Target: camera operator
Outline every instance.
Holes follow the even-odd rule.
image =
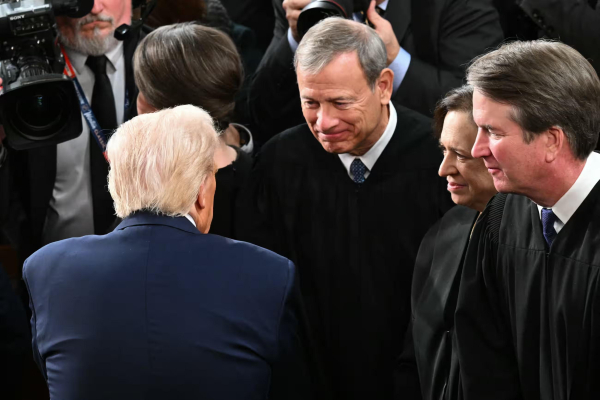
[[[450,89],[461,85],[464,77],[464,66],[473,58],[502,41],[502,33],[497,13],[490,0],[423,0],[419,1],[405,0],[374,0],[364,13],[353,13],[352,19],[365,23],[365,15],[385,43],[388,56],[388,65],[394,72],[393,100],[425,115],[431,115],[437,101]],[[256,140],[264,142],[279,132],[303,122],[299,95],[292,63],[295,51],[299,41],[297,22],[302,9],[312,0],[273,0],[276,18],[274,37],[260,65],[250,90],[250,106],[253,122],[257,128]]]
[[[5,232],[11,243],[17,247],[21,261],[43,245],[62,239],[92,234],[104,234],[115,221],[112,200],[106,186],[108,166],[100,147],[90,133],[88,122],[84,117],[82,134],[77,138],[55,145],[20,151],[7,148],[11,188],[8,220],[4,223]],[[91,12],[82,18],[56,17],[59,34],[59,39],[74,70],[99,126],[106,134],[136,114],[136,90],[132,67],[132,58],[139,39],[139,33],[134,31],[123,43],[114,38],[115,29],[123,24],[130,24],[132,16],[132,0],[95,0]]]

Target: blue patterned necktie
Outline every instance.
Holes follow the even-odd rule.
[[[350,168],[350,172],[352,176],[353,181],[358,184],[361,184],[365,182],[365,173],[369,170],[359,158],[355,158],[351,164]]]
[[[551,246],[553,242],[557,235],[554,225],[558,218],[551,209],[543,208],[541,214],[541,218],[543,230],[543,234],[546,241],[549,247]]]

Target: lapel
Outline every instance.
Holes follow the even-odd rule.
[[[42,232],[45,221],[47,210],[51,199],[56,177],[57,151],[57,145],[48,146],[19,152],[21,157],[25,158],[26,162],[22,165],[27,165],[26,171],[27,171],[28,192],[25,197],[28,202],[27,206],[30,213],[32,244],[36,249],[41,246]]]
[[[389,0],[388,6],[385,12],[385,17],[391,24],[397,39],[400,44],[402,42],[411,22],[412,10],[411,2],[416,0]]]
[[[171,227],[191,233],[201,235],[202,233],[196,229],[192,223],[185,217],[172,217],[164,215],[159,215],[145,211],[138,211],[123,220],[114,231],[125,229],[129,227],[136,226],[159,225]]]

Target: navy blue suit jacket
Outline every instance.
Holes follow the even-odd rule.
[[[254,245],[200,232],[184,217],[174,218],[138,212],[123,221],[114,232],[104,235],[69,239],[48,245],[33,254],[24,264],[24,278],[30,294],[34,354],[47,381],[52,399],[128,399],[286,399],[307,398],[310,388],[304,353],[304,329],[300,313],[294,264],[288,260]]]

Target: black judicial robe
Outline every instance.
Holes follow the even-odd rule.
[[[263,148],[249,179],[249,186],[240,206],[241,214],[236,217],[238,228],[237,237],[273,250],[289,258],[297,265],[303,298],[315,343],[313,352],[318,360],[318,368],[333,391],[335,399],[389,399],[392,395],[394,361],[399,356],[410,315],[410,292],[414,263],[421,240],[427,231],[453,204],[446,190],[446,182],[437,175],[441,154],[431,132],[430,119],[397,105],[398,122],[396,130],[365,182],[360,185],[354,183],[337,155],[326,152],[312,134],[305,123],[273,137]]]
[[[503,399],[585,400],[600,399],[600,182],[595,187],[560,232],[548,251],[542,232],[542,227],[537,206],[527,198],[516,195],[497,195],[487,207],[476,226],[466,255],[455,321],[462,381],[465,399]]]
[[[413,324],[412,330],[415,356],[417,364],[422,396],[423,400],[461,399],[460,373],[454,333],[454,317],[462,270],[462,264],[473,226],[479,213],[475,210],[461,206],[456,206],[447,212],[442,219],[431,228],[422,241],[415,265],[412,290]]]

